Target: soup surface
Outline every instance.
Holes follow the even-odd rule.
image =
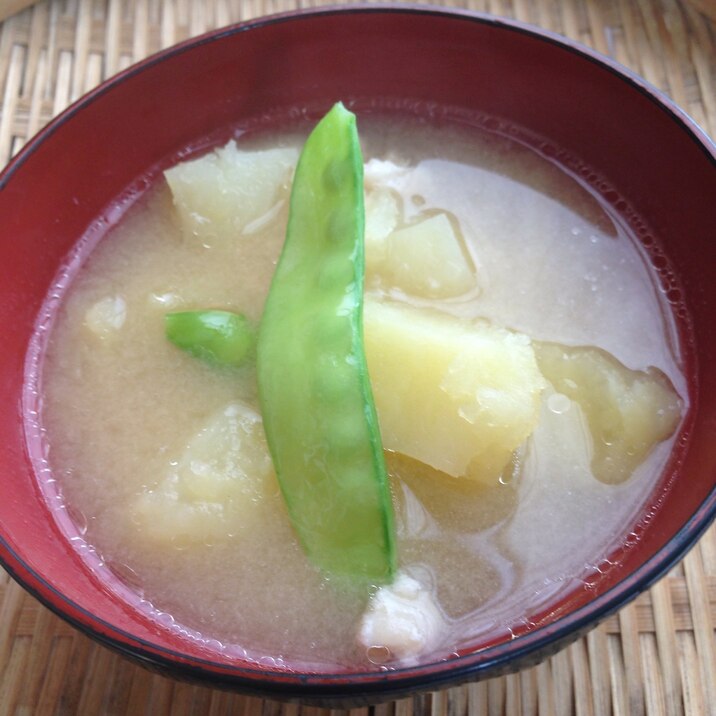
[[[235,236],[179,205],[164,180],[133,206],[82,262],[54,320],[42,368],[43,422],[52,476],[76,527],[73,538],[95,570],[118,574],[132,600],[166,626],[217,649],[280,666],[346,665],[358,668],[447,656],[467,644],[506,638],[535,624],[541,609],[603,572],[614,549],[628,542],[669,454],[677,421],[688,405],[674,326],[653,271],[622,220],[574,178],[532,150],[494,133],[367,117],[359,122],[366,166],[369,218],[367,301],[414,312],[436,311],[459,323],[500,327],[535,349],[541,373],[537,419],[503,471],[480,476],[454,477],[449,466],[387,450],[397,528],[400,572],[421,595],[412,605],[430,625],[417,647],[392,648],[359,636],[376,608],[376,589],[320,573],[306,558],[292,530],[263,444],[254,363],[233,370],[204,363],[173,346],[164,335],[164,315],[169,310],[219,308],[242,312],[257,326],[284,236],[291,168],[259,217],[227,220]],[[575,376],[554,379],[572,347],[587,347],[591,361],[632,381],[659,386],[662,409],[672,421],[636,455],[627,447],[623,472],[609,451],[613,436],[594,434],[594,405],[581,397]],[[458,267],[446,279],[419,281],[425,259],[386,263],[375,242],[431,219],[450,235]],[[286,149],[280,161],[294,162],[304,134],[238,136],[239,150]],[[379,414],[391,403],[390,386],[375,388]],[[400,236],[389,245],[402,251]],[[606,464],[594,462],[607,449]]]

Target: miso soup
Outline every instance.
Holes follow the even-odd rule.
[[[510,637],[536,625],[543,607],[589,582],[634,535],[640,514],[659,479],[688,404],[675,323],[656,274],[625,220],[593,189],[528,145],[487,130],[367,116],[358,121],[366,164],[366,352],[390,474],[398,542],[399,575],[393,585],[367,585],[322,572],[306,558],[289,522],[263,435],[254,360],[234,369],[211,365],[177,348],[165,338],[164,317],[168,311],[214,308],[238,311],[257,327],[285,234],[291,178],[306,131],[236,133],[235,142],[167,172],[98,242],[84,241],[68,265],[47,308],[53,328],[39,336],[38,388],[50,479],[44,487],[71,517],[70,536],[92,569],[123,589],[123,596],[163,625],[216,650],[287,668],[341,665],[359,670],[448,657],[462,647]]]

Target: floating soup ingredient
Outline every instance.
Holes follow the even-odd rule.
[[[256,332],[249,320],[241,314],[229,310],[204,310],[173,312],[165,315],[165,332],[168,339],[175,345],[193,355],[208,362],[231,367],[239,367],[249,358],[255,348]]]
[[[446,213],[441,212],[389,233],[384,238],[382,243],[374,239],[369,248],[375,258],[370,262],[375,274],[386,284],[401,289],[411,295],[434,299],[458,297],[478,287],[475,272],[460,236]]]
[[[166,179],[172,191],[175,207],[181,219],[185,242],[209,249],[218,246],[229,246],[240,237],[256,234],[279,214],[285,202],[282,190],[288,187],[299,153],[295,147],[277,148],[255,152],[240,151],[233,140],[226,145],[194,160],[180,163],[165,172]]]
[[[570,400],[577,402],[586,418],[592,438],[593,454],[591,465],[594,476],[606,483],[615,483],[627,480],[657,444],[673,435],[681,418],[682,404],[667,377],[654,368],[643,371],[630,370],[604,352],[593,347],[567,347],[548,343],[536,344],[537,360],[541,371],[559,393],[568,400],[560,404],[566,408]],[[559,403],[553,395],[550,406],[555,412],[559,412]]]
[[[285,244],[271,284],[260,326],[257,351],[258,388],[264,425],[277,476],[296,531],[311,560],[328,572],[380,581],[391,581],[395,571],[396,553],[391,496],[364,351],[363,338],[364,229],[363,164],[354,115],[338,104],[319,122],[306,141],[294,176]]]
[[[485,321],[465,320],[433,309],[417,308],[408,304],[366,300],[365,319],[366,349],[384,444],[387,449],[409,456],[453,477],[468,477],[493,485],[510,461],[514,452],[529,437],[538,421],[541,396],[545,381],[538,369],[530,337],[500,328]]]
[[[126,302],[121,295],[103,297],[92,305],[85,313],[84,324],[89,331],[100,340],[107,340],[115,337],[125,323],[127,315],[127,309]]]
[[[429,591],[418,581],[409,575],[400,573],[392,584],[381,586],[373,595],[361,622],[358,639],[366,648],[369,659],[376,663],[388,661],[413,659],[418,655],[434,648],[438,645],[445,631],[444,617]]]
[[[185,548],[193,544],[204,545],[226,540],[257,527],[256,521],[260,513],[255,507],[272,491],[268,486],[273,479],[270,457],[263,432],[261,417],[254,409],[237,401],[221,408],[213,414],[172,461],[172,468],[159,484],[136,499],[132,507],[133,519],[151,541],[166,546]]]

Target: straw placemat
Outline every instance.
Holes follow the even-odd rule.
[[[536,668],[514,675],[350,713],[383,716],[488,714],[493,715],[716,714],[716,530],[714,526],[679,566],[648,592],[588,636]],[[191,36],[224,24],[320,2],[295,0],[46,0],[11,16],[28,1],[0,1],[0,18],[10,15],[0,26],[0,72],[2,105],[0,120],[0,166],[54,115],[100,81],[149,54]],[[318,716],[323,711],[232,695],[180,683],[148,673],[76,633],[30,597],[0,570],[0,716],[15,714],[266,714],[286,716],[300,713]],[[617,59],[671,95],[712,137],[716,135],[716,23],[699,9],[716,12],[716,0],[462,0],[444,2],[532,22],[575,39]]]

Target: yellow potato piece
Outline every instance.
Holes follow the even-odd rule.
[[[190,441],[177,466],[179,495],[188,500],[225,503],[232,499],[240,499],[243,494],[250,500],[260,495],[262,481],[271,471],[271,462],[263,431],[262,420],[257,412],[239,403],[232,403],[218,413]]]
[[[381,266],[377,269],[390,285],[401,289],[409,294],[426,298],[450,298],[464,294],[476,286],[476,278],[473,266],[448,216],[443,212],[393,232],[385,240],[384,258]]]
[[[256,411],[240,403],[231,403],[211,417],[203,428],[192,437],[174,467],[157,487],[140,495],[133,507],[133,517],[150,539],[183,547],[225,539],[252,525],[257,516],[257,506],[270,490],[271,463],[260,417]]]
[[[208,247],[229,245],[241,236],[258,232],[275,218],[288,200],[288,190],[298,157],[298,150],[294,148],[280,148],[258,151],[241,151],[232,139],[228,144],[197,159],[181,163],[165,172],[182,225],[186,239]]]
[[[681,417],[681,401],[667,377],[655,368],[644,371],[630,370],[611,356],[594,347],[565,347],[555,343],[534,343],[540,369],[556,390],[578,403],[586,417],[593,443],[592,470],[596,478],[607,483],[617,483],[626,480],[657,444],[674,434]]]
[[[398,195],[390,189],[383,187],[376,187],[371,189],[366,189],[365,198],[365,249],[366,271],[368,275],[381,271],[381,267],[387,258],[387,237],[396,229],[401,217],[401,212]]]
[[[529,337],[481,322],[465,321],[446,314],[396,303],[383,303],[367,299],[364,313],[365,344],[370,376],[385,448],[412,457],[454,477],[467,476],[488,484],[496,482],[511,460],[513,451],[530,435],[538,420],[541,394],[545,383],[538,369]]]

